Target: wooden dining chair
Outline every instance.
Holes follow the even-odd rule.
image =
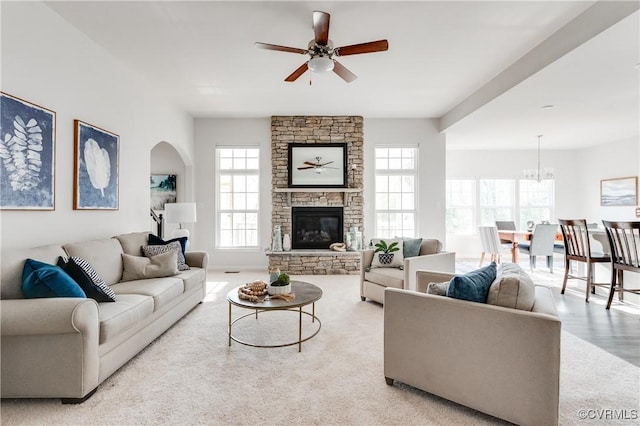
[[[586,282],[586,297],[585,301],[589,303],[589,297],[590,293],[595,294],[595,290],[596,286],[610,286],[610,283],[598,283],[594,281],[595,264],[609,262],[611,261],[611,257],[603,253],[592,252],[590,243],[589,230],[586,220],[582,219],[574,220],[567,220],[559,219],[559,223],[561,230],[564,244],[565,264],[565,271],[561,293],[564,294],[568,279],[578,279]],[[586,264],[586,276],[570,273],[571,267],[571,262],[580,262]]]
[[[640,273],[640,221],[608,221],[602,220],[611,251],[611,267],[612,271],[611,280],[611,285],[606,309],[610,309],[614,293],[618,292],[619,301],[623,301],[623,296],[624,292],[628,292],[640,294],[640,289],[625,289],[623,281],[625,271]]]

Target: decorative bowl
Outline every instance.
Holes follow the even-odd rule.
[[[290,283],[284,286],[275,286],[269,285],[267,288],[269,295],[286,294],[292,293],[291,292],[291,285]]]

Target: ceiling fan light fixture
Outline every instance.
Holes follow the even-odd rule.
[[[330,58],[326,56],[315,56],[308,61],[308,67],[312,72],[321,73],[332,71],[334,67],[334,61]]]

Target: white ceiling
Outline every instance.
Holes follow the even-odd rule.
[[[272,115],[361,115],[365,117],[453,117],[453,110],[494,78],[502,79],[505,70],[593,5],[593,1],[470,1],[284,2],[160,1],[120,2],[104,1],[54,1],[46,4],[111,54],[127,64],[194,117],[268,117]],[[635,65],[640,62],[639,12],[634,13],[523,81],[501,95],[488,97],[469,113],[455,118],[447,129],[447,147],[453,149],[534,149],[537,134],[544,134],[543,148],[572,148],[639,136],[640,72]],[[252,44],[257,41],[302,48],[313,38],[311,18],[313,9],[331,13],[330,37],[337,47],[386,38],[389,42],[389,51],[337,58],[359,78],[348,85],[335,74],[313,75],[310,86],[308,72],[292,84],[282,81],[307,59],[303,55],[256,49]],[[556,105],[550,110],[539,109],[546,104]]]

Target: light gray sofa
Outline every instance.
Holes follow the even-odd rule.
[[[204,252],[186,252],[185,257],[190,269],[173,276],[121,282],[123,271],[122,253],[141,256],[140,246],[147,245],[148,232],[122,234],[112,238],[15,250],[3,249],[2,255],[0,296],[1,344],[1,398],[59,398],[68,403],[81,402],[93,394],[101,383],[203,300],[206,292],[206,269],[209,256]],[[76,256],[87,260],[117,295],[117,301],[100,303],[88,298],[50,298],[24,299],[21,289],[22,272],[25,259],[29,258],[55,265],[59,256]]]
[[[403,269],[395,268],[371,268],[375,250],[369,249],[361,251],[360,268],[360,292],[361,300],[364,301],[368,298],[379,303],[384,304],[384,292],[386,287],[415,290],[415,283],[416,271],[422,269],[454,273],[455,269],[455,252],[444,252],[442,242],[436,239],[423,239],[420,246],[419,256],[404,258],[403,263]]]
[[[493,294],[494,302],[502,305],[478,303],[425,293],[428,283],[448,281],[453,275],[429,271],[419,271],[417,275],[417,292],[390,288],[385,290],[384,319],[384,374],[388,384],[392,385],[396,380],[490,415],[521,425],[556,425],[558,420],[561,324],[557,314],[551,289],[531,284],[529,291],[534,306],[529,310],[508,307],[523,289],[516,286],[500,294]],[[493,283],[488,300],[492,298]],[[512,299],[505,305],[505,299]]]

